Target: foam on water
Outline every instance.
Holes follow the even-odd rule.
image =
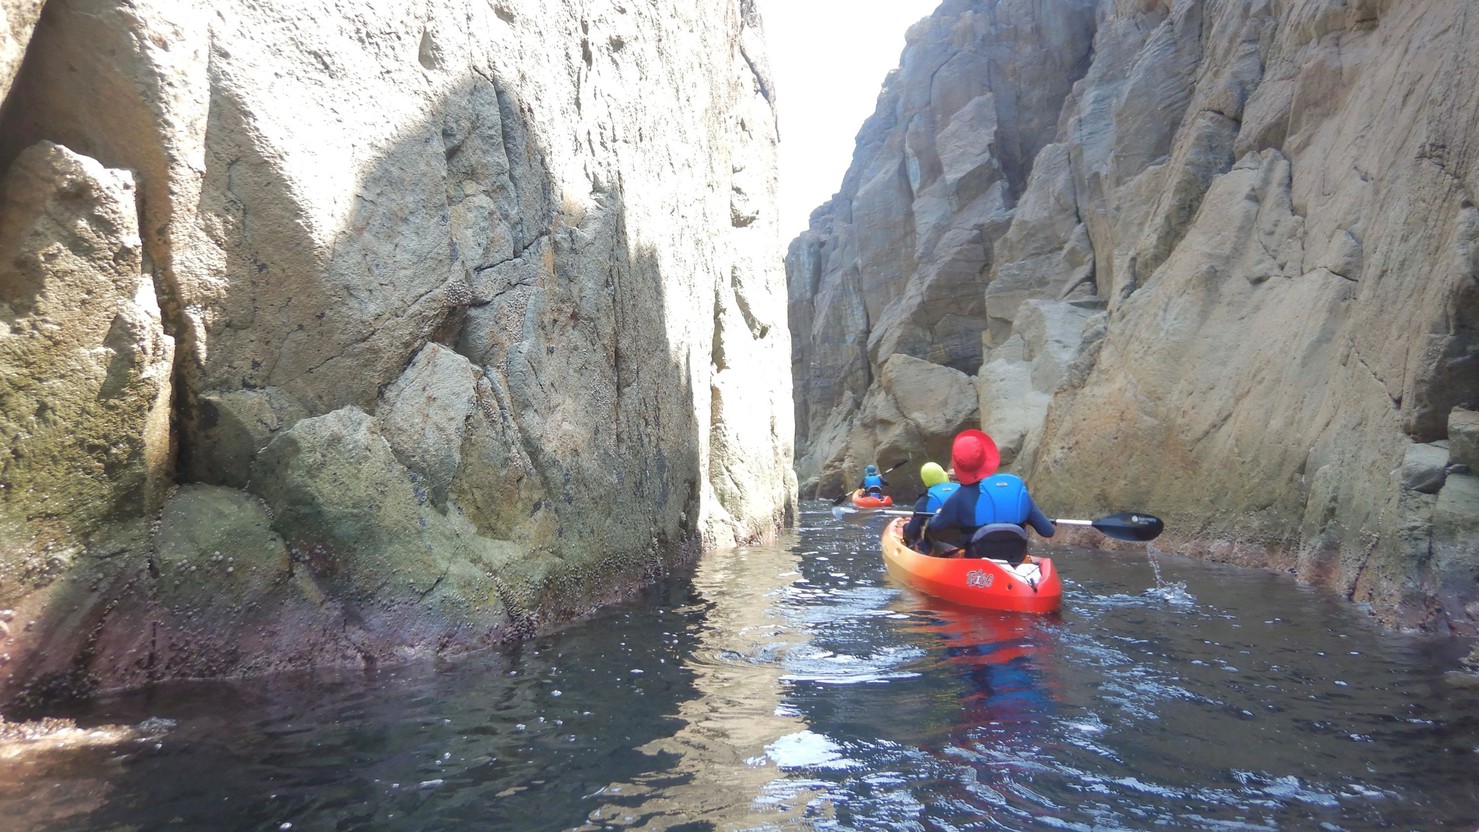
[[[1193,607],[1197,605],[1197,598],[1188,592],[1185,582],[1176,582],[1149,588],[1144,592],[1144,596],[1153,600],[1173,605]]]

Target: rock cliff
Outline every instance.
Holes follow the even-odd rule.
[[[257,0],[225,6],[169,0],[5,1],[0,63],[0,430],[10,450],[0,467],[0,700],[29,701],[157,680],[466,651],[507,640],[621,594],[698,549],[768,536],[794,512],[791,387],[774,373],[790,352],[774,206],[776,124],[758,17],[750,0],[626,3],[439,0],[412,6],[337,0]]]
[[[1468,633],[1479,630],[1479,487],[1471,437],[1479,399],[1479,216],[1473,202],[1479,171],[1479,64],[1467,42],[1479,29],[1479,9],[1461,1],[1408,4],[1379,0],[948,0],[910,31],[900,67],[888,80],[839,192],[788,251],[799,473],[804,493],[835,493],[872,459],[945,457],[948,438],[899,413],[932,409],[956,413],[954,384],[903,407],[889,392],[901,355],[966,374],[979,394],[975,411],[948,419],[980,424],[998,439],[1006,466],[1027,477],[1039,502],[1059,517],[1137,507],[1167,517],[1170,546],[1223,560],[1281,568],[1371,606],[1389,623]]]

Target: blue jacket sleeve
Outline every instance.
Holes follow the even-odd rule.
[[[1027,521],[1038,534],[1044,537],[1052,537],[1055,532],[1055,526],[1051,522],[1028,496],[1030,509]]]

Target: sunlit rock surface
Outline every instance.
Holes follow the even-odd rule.
[[[7,93],[18,71],[32,32],[40,16],[45,0],[2,0],[0,4],[0,98]]]
[[[468,650],[518,636],[617,596],[702,547],[765,537],[794,514],[791,387],[782,369],[790,352],[774,205],[776,125],[759,21],[750,0],[639,3],[442,0],[411,6],[364,2],[246,2],[223,7],[169,0],[51,0],[31,32],[36,4],[8,2],[0,71],[18,64],[0,119],[0,163],[7,166],[1,261],[4,430],[23,463],[4,462],[0,606],[8,610],[0,698],[44,699],[118,684]],[[80,217],[107,216],[109,229],[77,239],[38,225],[50,198]],[[68,438],[39,433],[41,391],[76,404]],[[88,407],[113,420],[104,446],[88,439]],[[97,377],[29,357],[54,332],[46,361],[90,362]],[[46,153],[86,173],[33,172]],[[51,306],[47,286],[84,283]],[[98,391],[129,397],[127,413]],[[201,524],[240,530],[213,538]]]
[[[899,352],[973,375],[980,394],[982,427],[1000,438],[1009,467],[1027,477],[1040,504],[1064,516],[1140,508],[1168,519],[1167,545],[1231,561],[1286,569],[1372,607],[1388,622],[1464,632],[1479,630],[1479,513],[1473,510],[1466,416],[1478,403],[1479,215],[1474,206],[1479,64],[1468,45],[1479,10],[1466,2],[1168,2],[950,0],[913,29],[836,198],[813,214],[812,228],[791,244],[788,265],[797,390],[798,473],[808,492],[836,493],[858,474],[846,442],[883,417],[866,406],[886,363]],[[990,203],[939,199],[914,147],[991,148],[980,169],[1002,171]],[[940,257],[941,229],[963,226],[978,236],[981,254],[970,260]],[[1025,72],[1040,94],[1010,113],[998,105]],[[976,69],[971,97],[948,67],[977,66],[985,53],[998,56],[1002,70]],[[939,282],[947,263],[959,267],[945,297],[916,290]],[[994,120],[978,116],[982,96],[998,103]],[[971,124],[975,139],[964,142],[950,127]]]

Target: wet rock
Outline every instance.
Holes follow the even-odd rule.
[[[282,538],[272,530],[272,520],[265,505],[252,496],[235,489],[201,485],[185,485],[176,490],[160,514],[151,564],[156,583],[155,596],[163,607],[174,610],[218,612],[215,607],[255,607],[272,588],[291,579],[292,564]],[[202,617],[202,623],[227,623],[209,615]]]

